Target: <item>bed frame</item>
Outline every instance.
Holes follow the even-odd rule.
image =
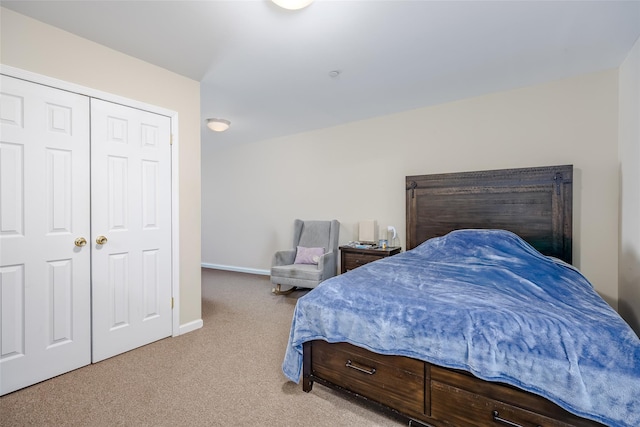
[[[354,396],[413,425],[447,426],[597,426],[601,424],[575,416],[542,397],[505,384],[483,381],[466,372],[445,368],[407,357],[380,355],[347,343],[329,343],[317,340],[303,344],[303,390],[309,392],[315,382]],[[571,165],[415,176],[406,176],[406,217],[407,249],[411,249],[430,238],[444,235],[453,230],[462,228],[505,229],[516,233],[541,252],[572,263],[572,192],[573,170]]]

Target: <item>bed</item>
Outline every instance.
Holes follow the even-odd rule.
[[[407,251],[358,268],[326,281],[297,301],[282,371],[309,392],[315,382],[357,397],[414,425],[451,426],[587,426],[640,426],[640,341],[627,324],[599,297],[589,282],[571,264],[573,167],[560,166],[417,176],[406,177]]]

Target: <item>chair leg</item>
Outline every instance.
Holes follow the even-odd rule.
[[[287,290],[281,290],[281,285],[279,284],[277,284],[275,288],[272,289],[272,293],[275,295],[286,295],[290,294],[296,290],[297,290],[297,287],[295,286]]]

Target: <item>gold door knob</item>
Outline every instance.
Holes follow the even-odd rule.
[[[74,243],[76,247],[81,247],[85,246],[87,242],[85,238],[84,237],[80,237],[76,239],[75,239]]]
[[[98,236],[96,239],[96,243],[100,245],[102,245],[106,243],[107,242],[107,238],[104,236]]]

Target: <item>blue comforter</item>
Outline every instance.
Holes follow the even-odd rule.
[[[299,382],[302,366],[302,343],[320,338],[329,342],[347,342],[381,354],[403,355],[446,367],[466,370],[485,380],[507,383],[545,397],[574,414],[613,426],[640,427],[640,340],[621,318],[595,291],[590,283],[573,267],[559,260],[542,255],[513,233],[500,230],[459,230],[442,237],[429,240],[413,250],[366,265],[326,281],[300,299],[296,305],[282,372],[292,381]]]

